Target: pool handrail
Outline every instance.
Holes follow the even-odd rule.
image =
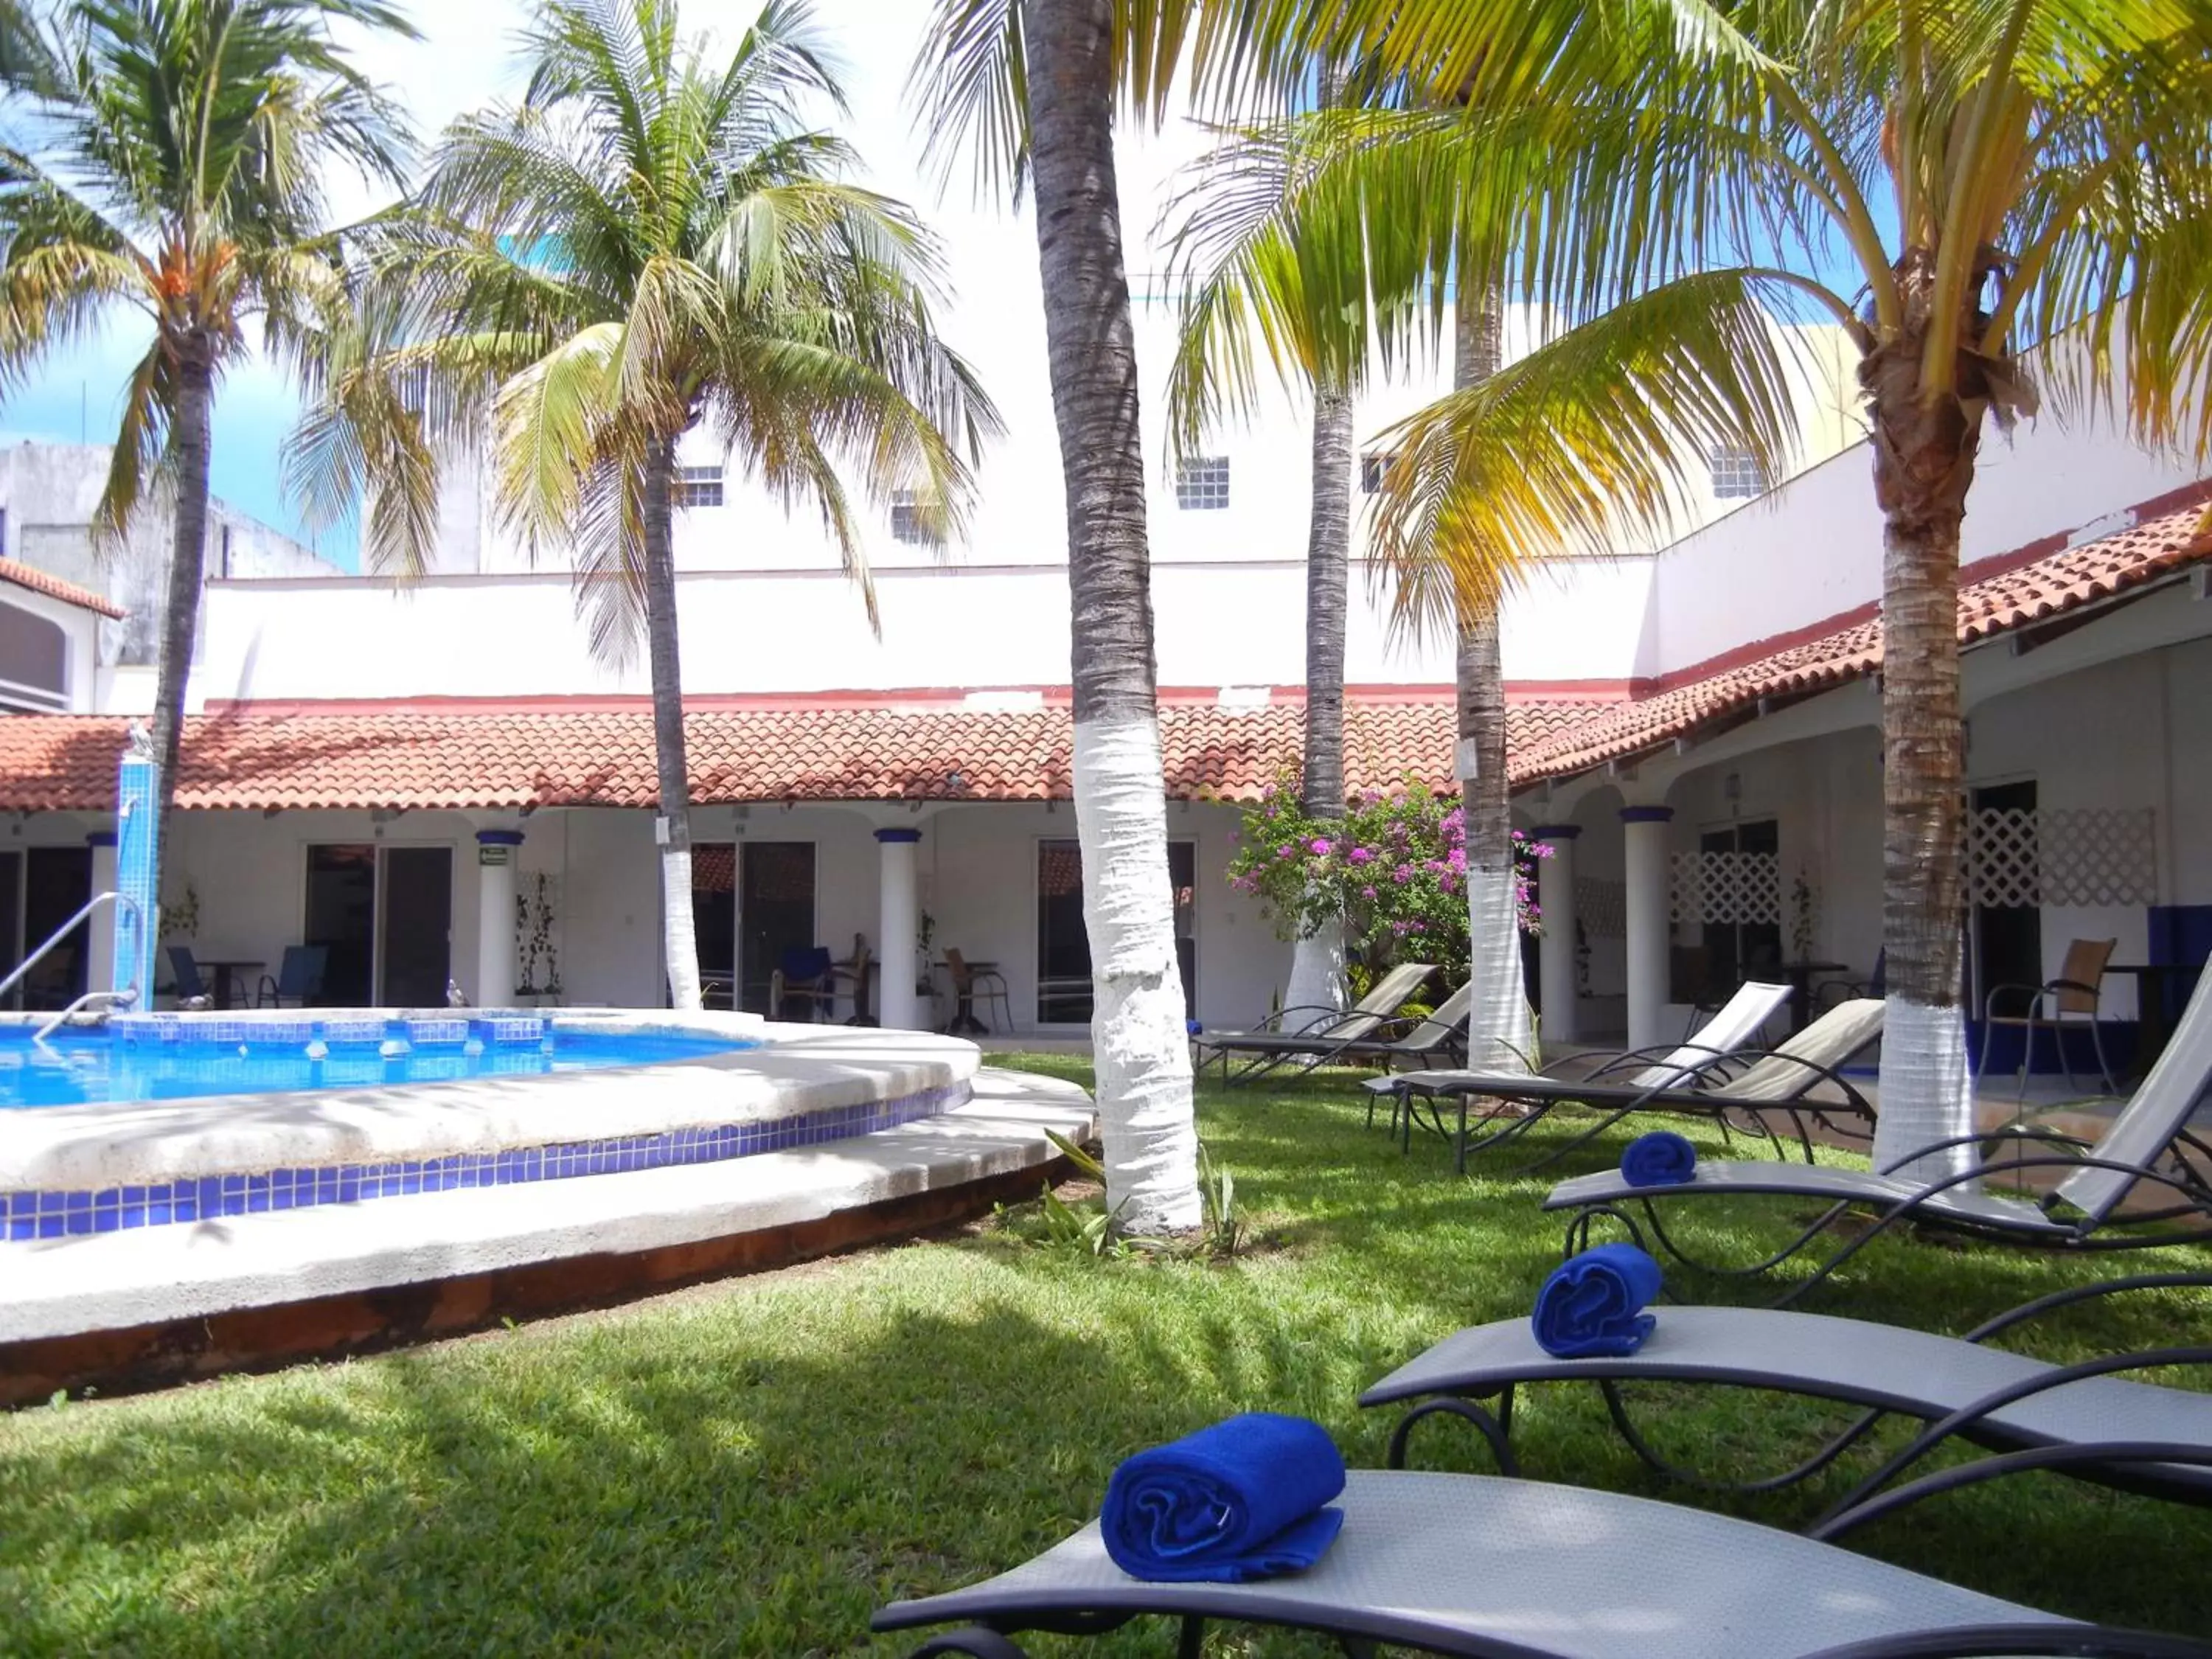
[[[0,999],[4,999],[41,959],[104,905],[112,902],[126,906],[143,930],[144,921],[143,911],[135,898],[117,890],[96,894],[67,920],[0,981]],[[135,984],[126,988],[134,1001],[141,988]]]

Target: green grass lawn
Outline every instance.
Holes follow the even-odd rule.
[[[1417,1140],[1409,1157],[1370,1130],[1340,1076],[1201,1097],[1202,1130],[1267,1243],[1230,1264],[1096,1260],[979,1231],[391,1357],[0,1418],[0,1651],[61,1655],[892,1654],[903,1645],[866,1636],[867,1613],[884,1600],[944,1589],[1019,1561],[1093,1513],[1110,1469],[1127,1452],[1246,1407],[1300,1412],[1328,1425],[1353,1463],[1380,1464],[1391,1420],[1354,1407],[1361,1387],[1462,1323],[1520,1313],[1559,1250],[1561,1221],[1535,1210],[1544,1181],[1452,1174],[1441,1142]],[[1941,1500],[1858,1536],[1855,1548],[2067,1613],[2179,1630],[2212,1629],[2212,1514],[2033,1475]],[[2154,1261],[2073,1259],[1901,1240],[1875,1243],[1813,1307],[1955,1331],[2045,1290]],[[1656,1440],[1707,1468],[1771,1472],[1839,1415],[1762,1396],[1682,1389],[1643,1395]],[[1674,1495],[1612,1439],[1595,1395],[1555,1388],[1524,1396],[1515,1431],[1530,1475]],[[2029,1340],[2051,1358],[2204,1338],[2211,1298],[2169,1292],[2067,1316]],[[1789,1206],[1696,1206],[1691,1237],[1711,1252],[1784,1236]],[[1426,1424],[1414,1460],[1427,1467],[1481,1468],[1471,1434]],[[1801,1524],[1864,1464],[1743,1512]],[[1037,1640],[1036,1652],[1160,1653],[1171,1646],[1161,1627],[1136,1626],[1091,1645]],[[1316,1654],[1329,1650],[1289,1635],[1221,1632],[1217,1653]],[[1080,1061],[1026,1062],[1088,1081]],[[1564,1166],[1593,1168],[1619,1140]],[[2212,1266],[2167,1252],[2157,1265]]]

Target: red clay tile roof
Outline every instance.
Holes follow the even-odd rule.
[[[1714,720],[1754,708],[1761,699],[1799,696],[1875,672],[1882,664],[1883,631],[1879,617],[1869,617],[1814,639],[1747,661],[1706,671],[1689,669],[1653,691],[1616,703],[1512,755],[1511,771],[1516,786],[1573,774],[1668,743]],[[2129,529],[2022,562],[1997,560],[1968,570],[1958,604],[1959,637],[1968,644],[2048,619],[2143,585],[2189,564],[2212,557],[2212,538],[2197,532],[2207,509],[2200,503],[2146,520]]]
[[[112,619],[119,619],[126,613],[103,596],[17,560],[0,557],[0,579],[66,604],[89,610]]]
[[[183,808],[494,808],[535,805],[650,806],[655,797],[651,714],[644,706],[587,711],[258,713],[248,707],[188,720],[177,800]],[[998,801],[1069,798],[1072,726],[1066,707],[1010,711],[910,711],[810,707],[694,711],[685,722],[695,801],[929,799]],[[1302,706],[1278,702],[1254,710],[1172,703],[1161,710],[1169,791],[1178,798],[1255,799],[1299,744]],[[124,722],[114,718],[23,715],[0,718],[0,809],[97,811],[111,806]],[[1346,714],[1347,786],[1389,787],[1410,775],[1441,789],[1450,787],[1455,716],[1449,702],[1352,702]],[[1543,701],[1515,708],[1514,733],[1523,743],[1595,708]]]

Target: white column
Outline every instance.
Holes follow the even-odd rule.
[[[478,922],[477,966],[471,994],[474,1005],[482,1007],[513,1006],[516,983],[517,870],[524,832],[513,829],[477,830]]]
[[[106,990],[113,985],[116,958],[114,920],[106,909],[91,918],[87,928],[88,948],[85,985],[89,991]],[[86,841],[90,852],[90,896],[96,896],[118,890],[118,836],[113,830],[89,833]],[[149,993],[137,1012],[146,1012],[152,1005]]]
[[[1538,902],[1541,930],[1538,945],[1541,1003],[1541,1039],[1547,1050],[1577,1036],[1577,931],[1574,897],[1573,842],[1582,831],[1577,824],[1540,825],[1529,833],[1532,842],[1549,846],[1550,855],[1538,860]]]
[[[1668,830],[1673,809],[1657,805],[1632,805],[1620,809],[1624,829],[1628,1042],[1632,1048],[1650,1047],[1667,1040],[1663,1018],[1669,1000],[1669,896]]]
[[[916,994],[919,905],[915,851],[922,832],[912,827],[878,828],[874,833],[879,847],[879,903],[877,991],[878,1021],[884,1029],[916,1030],[923,1024]],[[865,986],[856,994],[865,1000]]]

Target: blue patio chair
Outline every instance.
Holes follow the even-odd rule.
[[[203,978],[191,950],[186,946],[173,945],[166,947],[175,980],[173,993],[179,1003],[192,999],[210,996],[210,993]]]
[[[783,951],[779,967],[771,976],[770,1017],[778,1020],[792,1018],[791,1005],[799,1005],[805,1012],[798,1017],[811,1020],[820,1019],[833,1003],[835,993],[834,963],[829,948],[821,946],[792,946]]]
[[[328,947],[301,945],[284,948],[277,975],[261,975],[256,998],[256,1007],[294,1006],[304,1006],[320,993],[327,966]]]

